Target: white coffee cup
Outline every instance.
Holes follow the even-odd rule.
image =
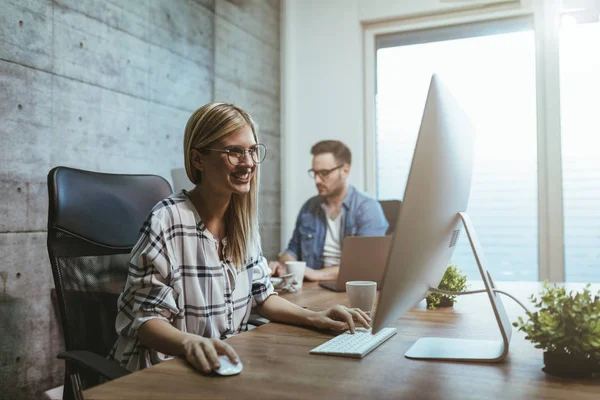
[[[366,312],[372,311],[377,291],[377,283],[373,281],[348,281],[346,284],[346,290],[349,302],[351,308],[358,308]]]
[[[293,274],[296,280],[296,284],[294,285],[297,289],[302,287],[305,271],[306,266],[306,262],[300,261],[285,261],[287,272]]]

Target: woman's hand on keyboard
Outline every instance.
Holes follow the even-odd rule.
[[[317,312],[313,324],[316,328],[323,329],[330,329],[340,331],[349,329],[351,333],[354,333],[356,326],[361,326],[368,329],[372,326],[370,326],[371,319],[365,312],[357,308],[349,308],[341,305],[337,305],[322,312]]]

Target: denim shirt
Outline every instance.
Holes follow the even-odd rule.
[[[315,196],[307,201],[300,210],[293,235],[285,251],[300,261],[305,261],[308,267],[315,269],[323,269],[323,254],[327,228],[325,205],[325,199],[320,196]],[[342,226],[341,239],[347,236],[384,236],[388,227],[388,224],[381,207],[378,201],[357,190],[350,184],[347,193],[342,205]]]

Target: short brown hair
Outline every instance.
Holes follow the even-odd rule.
[[[311,149],[311,154],[314,156],[321,154],[328,153],[332,153],[337,162],[342,162],[351,165],[352,157],[350,149],[346,145],[340,141],[336,140],[323,140],[313,145]]]

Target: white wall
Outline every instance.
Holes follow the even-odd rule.
[[[285,248],[293,230],[297,213],[305,200],[316,194],[314,184],[306,174],[311,164],[310,148],[315,142],[325,139],[338,139],[344,141],[350,148],[353,154],[351,182],[361,190],[365,189],[364,119],[363,24],[409,17],[429,15],[461,10],[481,8],[485,13],[485,6],[494,3],[520,3],[515,0],[483,0],[458,2],[446,2],[438,0],[284,0],[282,7],[282,211],[281,247]],[[533,0],[523,0],[522,4]]]
[[[402,18],[419,15],[463,10],[473,8],[480,8],[488,5],[502,3],[518,3],[520,0],[417,0],[358,0],[359,12],[360,21],[364,23]]]
[[[282,249],[286,246],[292,232],[297,214],[304,201],[317,194],[314,184],[306,172],[311,166],[310,148],[315,142],[325,139],[340,139],[349,146],[353,154],[351,182],[362,189],[363,183],[362,139],[363,123],[362,98],[362,71],[361,67],[362,51],[362,33],[358,15],[358,0],[310,0],[294,1],[285,1],[283,6],[282,37],[283,58],[282,67],[282,103],[284,111],[282,125]]]

